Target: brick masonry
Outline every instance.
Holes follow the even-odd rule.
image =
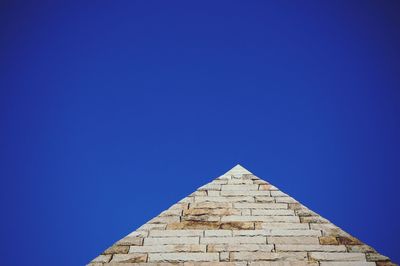
[[[127,266],[131,265],[156,266],[171,265],[194,266],[210,265],[221,266],[303,266],[336,266],[385,266],[396,265],[388,258],[378,253],[372,248],[353,237],[267,182],[257,177],[239,165],[200,188],[110,247],[88,264],[90,266]]]

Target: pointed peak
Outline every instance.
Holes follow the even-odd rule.
[[[223,175],[231,175],[237,177],[238,177],[244,174],[252,174],[252,173],[239,164],[238,164],[235,166]]]

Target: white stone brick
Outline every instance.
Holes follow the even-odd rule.
[[[172,244],[198,244],[199,242],[199,237],[155,237],[153,238],[145,238],[144,241],[144,245],[153,245]]]
[[[292,252],[294,253],[289,252],[279,253],[257,252],[232,252],[231,255],[231,260],[236,261],[254,261],[267,260],[265,261],[272,260],[306,260],[307,258],[307,253],[305,252]]]
[[[197,261],[219,261],[219,253],[150,253],[149,256],[148,261],[151,262],[178,262]]]
[[[270,244],[210,244],[207,246],[208,252],[210,252],[237,251],[255,251],[272,252],[274,248],[274,245]]]
[[[275,191],[271,191],[271,196],[276,197],[284,197],[288,196],[287,194],[281,191],[277,190]]]
[[[232,236],[232,231],[230,230],[224,230],[220,229],[222,230],[205,230],[204,233],[205,237],[209,237],[222,236]]]
[[[208,190],[207,192],[207,196],[220,196],[220,191],[214,190]]]
[[[180,244],[178,245],[160,245],[138,246],[130,246],[129,253],[161,253],[166,252],[164,253],[177,252],[206,252],[206,245],[192,244],[193,245]]]
[[[221,252],[220,255],[220,261],[229,261],[229,252]]]
[[[206,197],[194,197],[196,203],[203,202],[254,202],[254,197],[245,196],[227,197],[214,197],[208,196]]]
[[[271,197],[270,196],[269,191],[257,191],[259,190],[246,191],[236,190],[238,191],[233,190],[231,191],[227,190],[223,190],[221,191],[220,192],[221,196],[253,196],[268,197],[272,199],[272,200],[275,198]]]
[[[264,245],[266,242],[266,237],[260,237],[258,236],[254,237],[238,236],[236,237],[208,237],[200,238],[200,243],[203,244],[238,244],[242,243],[259,244],[263,243]]]
[[[258,190],[258,186],[257,184],[254,184],[250,185],[221,185],[221,190],[224,191],[247,191]]]
[[[253,184],[253,180],[247,179],[230,179],[232,180],[228,180],[227,183],[227,184],[231,185],[236,184],[234,185],[241,184]]]
[[[310,252],[309,254],[312,259],[320,261],[366,261],[366,257],[365,254],[361,253],[337,253],[331,252],[333,253],[327,252]]]
[[[181,221],[179,216],[157,216],[148,222],[148,223],[159,224],[167,224],[177,222]]]
[[[111,257],[111,255],[100,255],[98,256],[94,259],[91,261],[94,263],[106,263],[110,261]]]
[[[173,237],[192,236],[203,236],[203,231],[201,230],[152,230],[149,232],[149,236],[152,237]]]
[[[295,223],[291,223],[285,222],[286,223],[278,222],[275,223],[260,223],[261,229],[291,229],[295,230],[304,229],[309,229],[309,225],[304,223],[298,223],[300,222]]]
[[[253,209],[252,211],[252,215],[256,215],[256,216],[260,215],[264,215],[266,216],[270,215],[275,216],[294,216],[295,214],[293,210],[285,209]]]
[[[319,266],[318,262],[299,261],[270,261],[272,262],[267,261],[264,261],[260,262],[251,262],[247,265],[250,266]]]
[[[349,261],[341,262],[327,262],[321,261],[320,264],[320,266],[376,266],[375,262],[353,262]]]
[[[277,252],[282,251],[316,251],[335,252],[346,252],[346,246],[342,245],[284,245],[276,244],[275,247]]]
[[[244,208],[261,209],[288,209],[288,205],[285,203],[235,203],[233,204],[234,208]]]
[[[322,232],[315,230],[295,230],[277,229],[273,229],[271,230],[235,230],[231,232],[233,232],[233,236],[254,236],[258,235],[265,236],[320,236]]]
[[[291,236],[287,237],[283,236],[268,236],[267,239],[267,243],[270,244],[305,244],[303,245],[310,244],[314,244],[318,245],[319,244],[319,240],[318,237],[310,237],[304,236],[306,237],[296,236]]]
[[[221,190],[221,186],[223,186],[219,184],[209,183],[199,188],[198,190]]]
[[[299,222],[299,217],[295,216],[242,216],[232,215],[230,216],[225,216],[221,217],[221,222],[244,221],[242,222],[251,221],[257,222],[255,221],[266,222]]]
[[[294,199],[290,197],[276,197],[275,200],[278,203],[296,203],[299,202]]]

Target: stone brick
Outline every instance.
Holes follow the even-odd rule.
[[[229,261],[230,256],[229,253],[230,252],[221,252],[219,253],[220,255],[220,261]]]
[[[348,245],[359,245],[363,244],[362,242],[357,239],[353,237],[348,237],[338,236],[337,238],[339,243],[341,244]]]
[[[143,238],[133,237],[127,236],[117,242],[116,245],[142,245],[143,243]]]
[[[328,252],[310,252],[309,255],[311,259],[321,261],[366,261],[366,257],[365,254],[361,253],[348,253]]]
[[[225,236],[232,236],[232,231],[230,230],[205,230],[204,232],[204,236],[207,237],[211,237],[220,236],[224,237]]]
[[[153,230],[149,232],[149,236],[152,237],[173,237],[192,236],[203,236],[203,231],[201,230]]]
[[[220,228],[223,229],[229,229],[233,230],[242,229],[253,229],[255,228],[254,223],[250,222],[222,222]]]
[[[241,213],[241,211],[237,209],[224,209],[220,208],[216,209],[211,209],[189,208],[189,209],[184,211],[183,214],[186,215],[194,216],[205,215],[215,215],[219,216],[232,215],[240,215]]]
[[[300,221],[303,223],[328,223],[330,222],[326,219],[319,216],[309,216],[305,217],[300,217]]]
[[[149,262],[178,262],[197,261],[219,261],[219,253],[152,253],[150,254],[149,255]]]
[[[276,197],[285,197],[289,196],[285,193],[281,191],[277,190],[278,191],[271,191],[271,196]]]
[[[203,197],[199,196],[201,197],[195,197],[195,201],[196,203],[201,202],[254,202],[254,197],[248,196],[244,196],[226,197],[214,197],[206,196],[208,197]]]
[[[255,202],[258,203],[275,203],[275,199],[274,197],[266,196],[255,196]]]
[[[148,223],[159,224],[167,224],[177,222],[181,221],[180,220],[180,216],[157,216],[148,222]]]
[[[280,244],[274,246],[277,252],[282,251],[316,251],[335,252],[346,252],[346,247],[343,245],[278,245]]]
[[[128,253],[129,249],[129,246],[115,245],[112,246],[104,251],[103,254],[116,254],[118,253],[123,254]]]
[[[172,244],[198,244],[199,242],[199,237],[155,237],[153,238],[145,238],[144,241],[143,245],[153,245]]]
[[[319,238],[319,241],[321,245],[338,245],[339,243],[339,242],[336,237],[330,236],[323,236]]]
[[[106,263],[110,261],[112,256],[113,255],[100,255],[98,256],[94,259],[91,261],[94,263]]]
[[[235,208],[244,208],[261,209],[287,209],[288,207],[288,205],[284,203],[234,203],[233,206]]]
[[[322,233],[321,232],[316,230],[299,230],[279,229],[274,229],[270,230],[241,230],[233,231],[233,236],[253,236],[257,235],[274,236],[318,236]]]
[[[221,222],[241,221],[245,222],[247,221],[274,222],[298,222],[299,218],[296,216],[237,216],[234,215],[230,216],[225,216],[221,217]]]
[[[287,237],[283,236],[272,237],[274,236],[269,237],[268,235],[267,239],[267,243],[270,244],[305,244],[303,245],[310,244],[319,244],[319,241],[317,237],[305,237],[307,236],[301,237],[297,236],[295,237],[291,236]]]
[[[267,184],[260,184],[259,186],[259,190],[266,191],[267,191],[271,190],[272,186],[273,185]]]
[[[189,205],[192,210],[193,208],[204,209],[216,209],[220,208],[225,209],[231,209],[233,205],[232,203],[226,202],[197,202]]]
[[[376,264],[372,262],[353,262],[349,261],[341,262],[334,262],[322,261],[324,262],[320,262],[320,266],[376,266]]]
[[[219,228],[221,224],[218,222],[197,221],[184,221],[182,222],[169,224],[167,225],[167,229],[173,230],[184,229],[217,229]]]
[[[221,196],[252,196],[269,197],[273,199],[275,198],[270,197],[270,195],[269,191],[262,191],[254,190],[250,191],[232,190],[222,190],[220,193]]]
[[[236,251],[255,251],[272,252],[274,248],[274,245],[266,244],[245,244],[241,243],[243,244],[208,244],[207,247],[207,251],[210,252],[218,252],[229,251],[227,252]]]
[[[319,266],[318,262],[299,261],[263,261],[261,262],[251,262],[247,265],[250,266]]]
[[[258,190],[259,185],[255,184],[251,184],[253,185],[222,185],[221,188],[222,191],[247,191]]]
[[[199,188],[198,190],[221,190],[221,185],[219,184],[209,183]]]
[[[146,262],[147,258],[147,254],[139,253],[130,253],[128,254],[114,254],[111,262],[118,262],[129,263]]]
[[[300,223],[290,223],[284,222],[286,223],[279,222],[275,222],[277,223],[261,223],[260,225],[260,229],[291,229],[295,230],[302,229],[309,229],[309,225],[308,224]]]
[[[221,196],[221,195],[220,191],[214,190],[207,190],[207,196]]]
[[[348,252],[355,252],[362,253],[377,252],[373,248],[367,245],[348,245],[347,248]]]
[[[220,221],[220,217],[219,216],[203,215],[198,215],[194,216],[190,215],[191,216],[185,215],[187,216],[182,216],[181,219],[183,221],[208,221],[213,222],[211,221],[218,222]]]
[[[206,245],[194,244],[189,245],[187,244],[170,245],[166,244],[168,245],[160,245],[138,246],[131,246],[129,250],[129,253],[161,253],[180,252],[206,252]]]
[[[306,260],[307,258],[307,253],[305,252],[296,252],[290,253],[292,252],[276,253],[261,252],[255,251],[257,252],[231,252],[231,260],[236,261],[258,261],[263,260],[261,261],[276,260]]]
[[[297,202],[296,200],[290,197],[276,197],[275,200],[275,202],[280,203],[293,203]]]
[[[366,253],[366,257],[367,261],[389,261],[389,258],[386,256],[376,253]]]
[[[256,216],[261,215],[270,216],[268,215],[277,216],[291,216],[295,215],[293,210],[285,209],[253,209],[252,211],[252,215],[256,215]]]
[[[236,237],[205,237],[200,239],[200,244],[239,244],[243,243],[254,244],[265,244],[266,242],[266,237],[258,237],[260,236],[252,237],[238,236]]]

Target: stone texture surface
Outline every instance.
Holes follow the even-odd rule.
[[[178,265],[183,266],[199,266],[203,265],[218,266],[336,266],[387,266],[396,265],[387,257],[378,253],[371,247],[353,237],[277,188],[238,165],[226,173],[200,188],[139,228],[117,242],[91,261],[88,266],[127,266],[131,265],[156,266]]]

